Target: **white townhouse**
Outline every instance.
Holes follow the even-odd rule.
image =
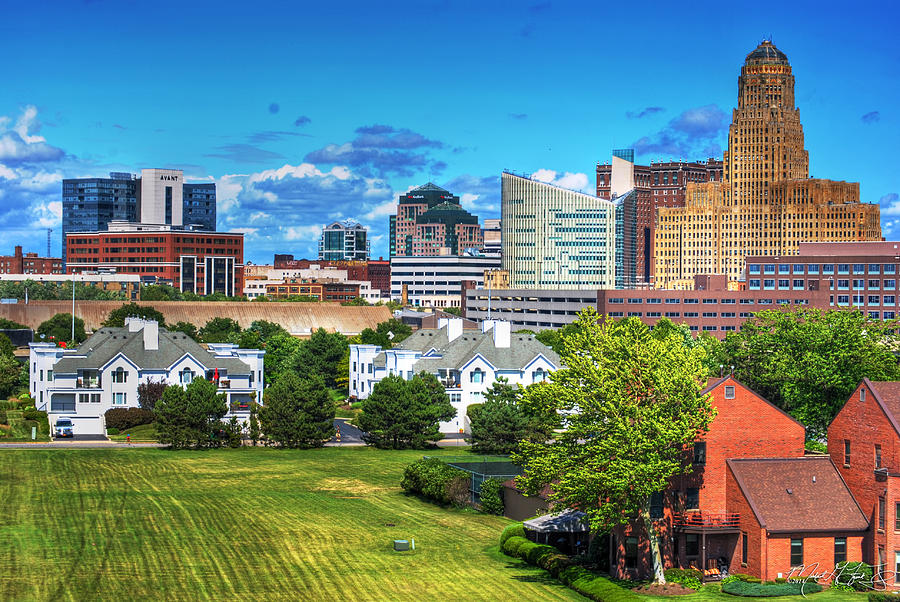
[[[451,433],[470,430],[466,410],[469,405],[484,402],[484,393],[500,377],[523,387],[544,380],[550,372],[560,368],[560,359],[556,353],[529,334],[512,334],[509,322],[487,320],[483,322],[481,330],[464,330],[462,318],[440,318],[438,329],[422,329],[387,351],[376,345],[350,345],[349,396],[361,399],[367,398],[375,384],[387,375],[398,374],[407,380],[424,371],[435,375],[442,383],[457,413],[453,420],[439,424],[442,433]]]
[[[217,382],[219,392],[226,395],[230,414],[243,419],[249,414],[249,403],[254,398],[261,403],[263,390],[264,350],[238,349],[234,344],[208,344],[208,350],[183,333],[171,332],[159,327],[156,321],[127,317],[124,328],[102,327],[75,349],[62,349],[50,343],[30,343],[30,390],[38,409],[47,411],[52,425],[61,416],[72,418],[76,434],[105,434],[105,412],[111,408],[138,407],[138,384],[151,380],[187,386],[195,377]]]

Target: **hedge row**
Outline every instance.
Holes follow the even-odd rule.
[[[867,602],[896,602],[900,597],[898,595],[886,592],[870,592],[867,597]]]
[[[571,558],[558,552],[553,546],[531,542],[523,536],[515,534],[520,531],[525,534],[520,522],[506,527],[501,535],[501,549],[506,555],[521,559],[529,564],[537,566],[547,571],[553,576],[572,589],[593,600],[608,602],[635,602],[641,599],[638,595],[613,583],[609,579],[595,574],[579,566],[574,566]]]
[[[400,485],[405,491],[421,495],[433,501],[443,504],[465,505],[469,500],[469,474],[461,470],[452,467],[437,458],[429,458],[414,462],[406,467]]]
[[[122,431],[144,424],[149,424],[154,421],[154,415],[152,411],[146,410],[139,408],[111,408],[105,413],[106,425],[107,429],[112,428]]]
[[[726,593],[738,596],[753,597],[770,597],[809,594],[816,593],[822,591],[822,586],[813,582],[804,583],[794,582],[768,584],[760,583],[752,583],[738,580],[726,583],[722,587],[722,591]]]

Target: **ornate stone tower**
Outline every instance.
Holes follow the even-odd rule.
[[[777,256],[797,254],[800,242],[831,241],[876,241],[881,239],[879,205],[859,203],[859,183],[809,178],[809,154],[804,148],[804,135],[794,95],[794,78],[787,56],[766,39],[746,57],[738,82],[738,101],[729,130],[728,147],[724,155],[724,182],[689,182],[686,187],[684,208],[658,208],[654,243],[655,275],[654,286],[658,288],[692,288],[694,275],[725,274],[735,288],[744,277],[745,257],[750,256]]]
[[[731,183],[728,204],[758,206],[769,203],[769,183],[785,180],[809,178],[809,154],[804,148],[804,138],[799,112],[794,103],[794,78],[786,55],[766,39],[747,56],[738,79],[738,106],[733,111],[733,119],[729,130],[728,149],[725,153],[725,179]]]

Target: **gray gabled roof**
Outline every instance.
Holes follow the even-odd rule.
[[[185,334],[159,328],[159,345],[157,350],[146,350],[144,346],[143,331],[129,332],[127,328],[103,327],[95,332],[74,351],[66,353],[53,369],[58,374],[74,374],[79,369],[99,369],[115,357],[121,353],[142,370],[165,370],[186,354],[190,355],[208,369],[226,370],[229,375],[249,375],[250,366],[239,359],[217,357],[205,349]]]
[[[434,348],[436,357],[418,359],[414,366],[416,372],[423,370],[433,372],[440,369],[459,370],[476,355],[480,355],[498,370],[520,370],[536,357],[541,354],[557,368],[561,366],[560,357],[553,351],[529,334],[510,334],[511,344],[509,348],[498,348],[494,346],[492,332],[483,333],[476,330],[464,330],[461,335],[452,341],[448,341],[447,328],[419,330],[393,348],[419,351],[423,354]],[[376,356],[374,364],[384,366],[384,352]]]

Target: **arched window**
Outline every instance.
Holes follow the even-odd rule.
[[[186,367],[179,373],[180,377],[180,383],[185,385],[191,383],[194,375],[193,371],[188,367]]]
[[[532,379],[534,383],[536,383],[544,381],[547,373],[541,368],[536,369],[538,370],[533,371],[532,375]]]
[[[120,366],[113,371],[112,376],[112,381],[115,383],[124,383],[127,381],[127,377],[128,373]]]
[[[480,368],[476,368],[475,370],[471,372],[470,379],[471,383],[482,383],[484,380],[484,372]]]

